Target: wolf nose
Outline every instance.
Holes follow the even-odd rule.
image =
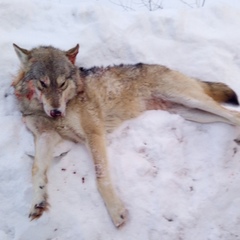
[[[55,118],[56,117],[62,116],[62,112],[57,109],[54,109],[50,111],[50,113],[51,117]]]

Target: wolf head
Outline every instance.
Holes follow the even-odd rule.
[[[51,46],[34,48],[32,50],[28,50],[21,48],[15,44],[13,44],[15,50],[20,60],[24,77],[23,81],[27,83],[31,82],[33,86],[33,90],[39,102],[43,104],[43,109],[48,116],[53,118],[65,115],[66,107],[67,102],[75,96],[82,88],[82,83],[80,79],[78,68],[74,65],[79,48],[79,44],[67,51],[62,51]]]

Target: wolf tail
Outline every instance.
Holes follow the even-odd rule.
[[[225,84],[224,83],[206,82],[201,82],[201,84],[206,94],[213,98],[216,101],[220,103],[225,103],[233,105],[239,105],[239,103],[237,95],[232,89]]]

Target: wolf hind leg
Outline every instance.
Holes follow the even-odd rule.
[[[219,116],[215,114],[201,110],[182,106],[179,105],[179,106],[173,108],[170,112],[178,114],[188,121],[191,121],[201,123],[209,123],[220,122],[225,123],[232,124],[232,122],[225,118]]]
[[[224,119],[228,123],[234,125],[240,126],[240,113],[236,111],[229,110],[225,108],[222,106],[212,98],[206,94],[202,91],[196,91],[192,90],[194,91],[183,91],[184,94],[177,92],[174,96],[168,97],[166,98],[171,101],[178,104],[183,105],[189,108],[194,109],[202,110],[203,111],[220,117]],[[200,116],[200,113],[197,114]]]
[[[204,111],[215,115],[222,118],[226,119],[229,124],[240,126],[240,114],[239,112],[227,109],[222,106],[221,105],[210,98],[210,101],[203,102],[199,102],[196,106],[193,106],[196,108]]]

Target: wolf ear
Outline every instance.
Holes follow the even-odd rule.
[[[15,44],[13,44],[13,46],[16,52],[19,59],[23,66],[26,66],[27,62],[28,63],[30,56],[30,54],[31,52],[25,49],[21,48]]]
[[[79,48],[79,44],[78,44],[73,48],[72,48],[69,50],[65,52],[65,53],[68,58],[72,63],[73,64],[75,64],[77,53],[78,55]]]

